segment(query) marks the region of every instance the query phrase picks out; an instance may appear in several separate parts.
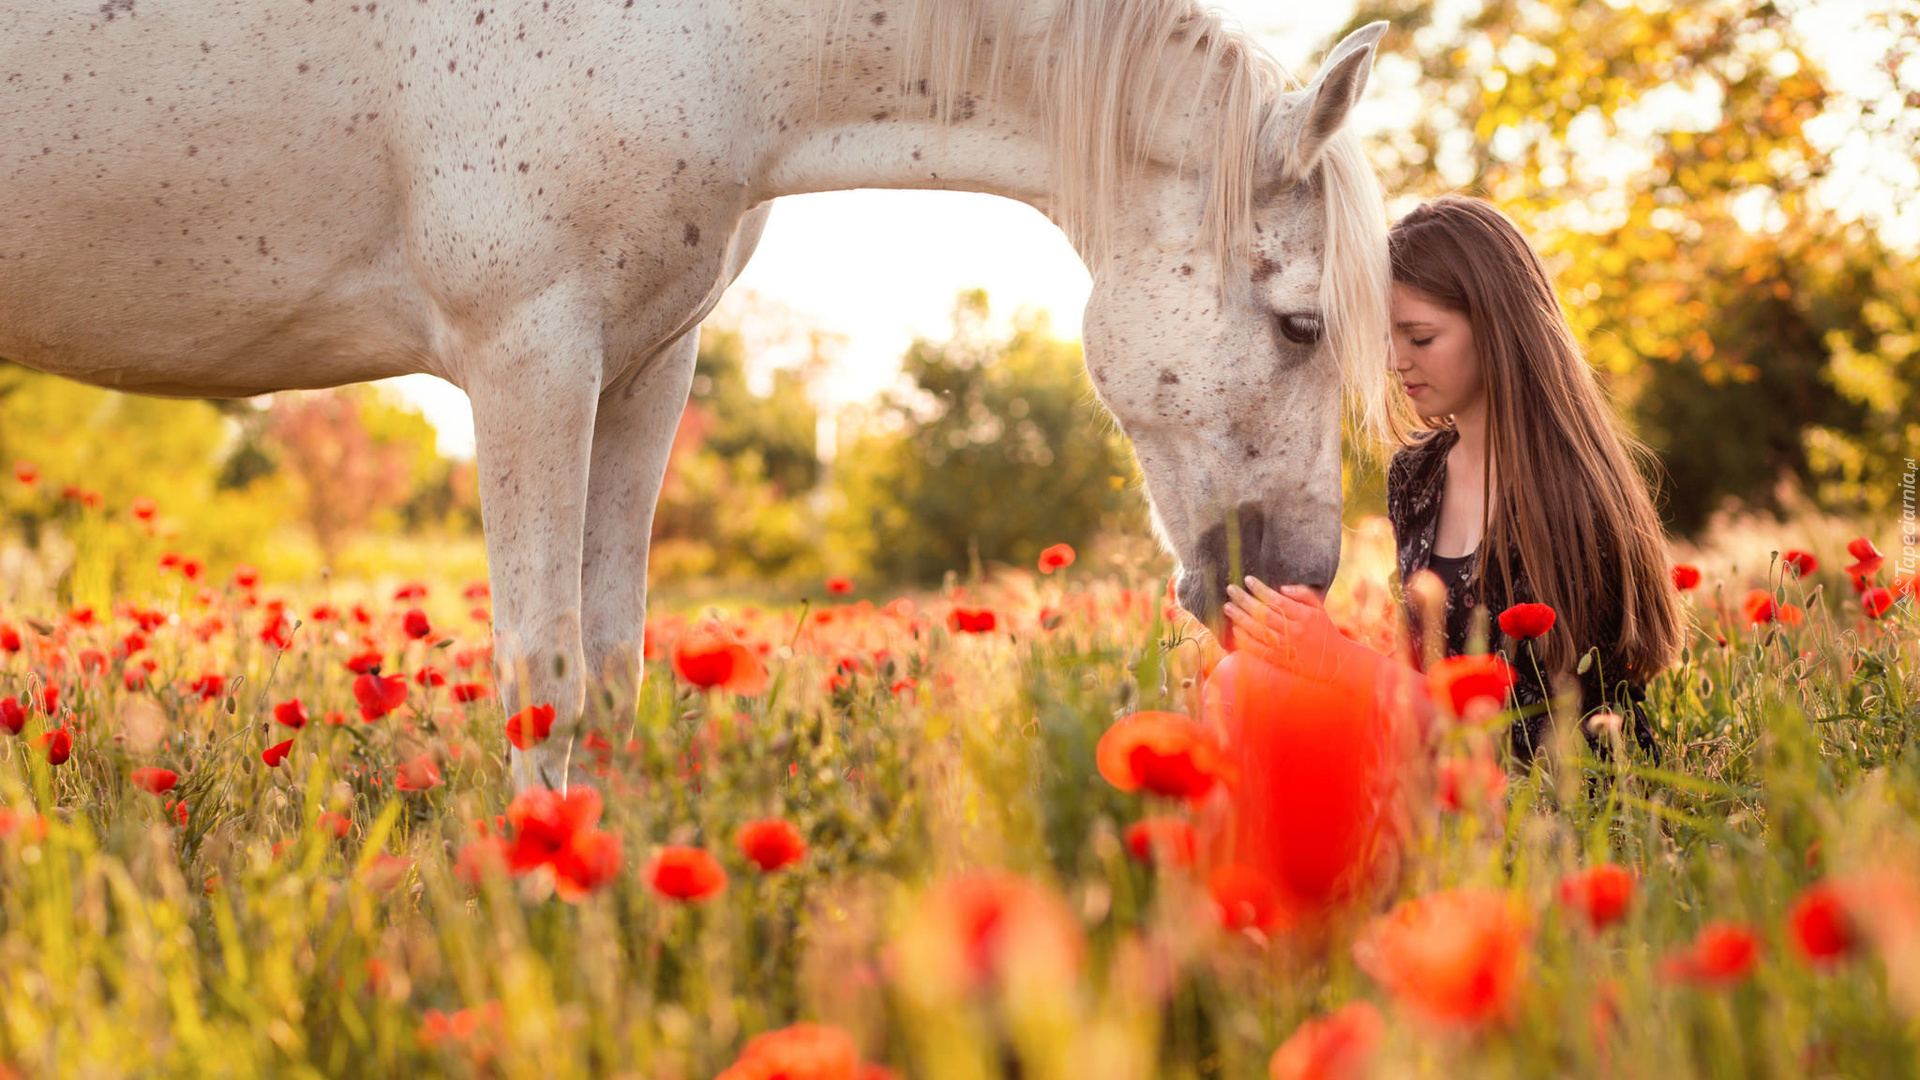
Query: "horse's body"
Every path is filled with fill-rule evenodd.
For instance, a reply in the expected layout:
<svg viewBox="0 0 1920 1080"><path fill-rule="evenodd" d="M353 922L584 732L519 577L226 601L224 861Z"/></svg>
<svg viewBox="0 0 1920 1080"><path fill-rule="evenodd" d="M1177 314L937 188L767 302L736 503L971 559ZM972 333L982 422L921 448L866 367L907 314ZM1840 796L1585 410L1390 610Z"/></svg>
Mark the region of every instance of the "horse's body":
<svg viewBox="0 0 1920 1080"><path fill-rule="evenodd" d="M672 434L689 387L699 324L750 255L774 197L850 187L962 188L1016 197L1055 214L1096 269L1085 338L1093 381L1139 450L1162 531L1188 568L1181 598L1204 610L1227 560L1221 511L1240 508L1244 565L1268 577L1325 584L1337 557L1340 374L1376 386L1384 372L1384 273L1349 138L1336 131L1364 82L1377 26L1342 44L1309 90L1287 95L1246 43L1177 0L145 0L0 0L0 93L6 204L0 211L0 356L124 391L230 397L430 371L464 388L473 401L505 701L583 708L587 672L631 688L644 619L647 536ZM516 783L557 781L562 741L516 758ZM1305 335L1316 317L1336 341L1330 351Z"/></svg>

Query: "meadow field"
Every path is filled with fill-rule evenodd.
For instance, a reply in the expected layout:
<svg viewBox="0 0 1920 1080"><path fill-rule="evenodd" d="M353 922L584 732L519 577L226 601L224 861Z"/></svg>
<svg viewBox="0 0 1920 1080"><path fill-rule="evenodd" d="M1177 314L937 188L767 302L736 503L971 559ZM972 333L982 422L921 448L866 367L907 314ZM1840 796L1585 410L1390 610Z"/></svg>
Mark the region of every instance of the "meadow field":
<svg viewBox="0 0 1920 1080"><path fill-rule="evenodd" d="M1697 627L1682 663L1650 688L1663 766L1569 736L1527 776L1492 767L1483 708L1443 719L1409 772L1380 874L1305 919L1255 875L1215 859L1214 825L1246 777L1215 769L1201 691L1220 654L1163 608L1164 579L1055 548L1042 564L911 596L868 596L857 581L830 580L804 605L656 603L642 697L632 715L599 715L575 747L589 785L513 801L505 767L508 738L541 738L539 712L506 718L491 688L485 582L424 578L284 589L247 566L210 568L187 552L158 554L150 591L70 608L25 587L0 612L0 1075L765 1078L1600 1076L1911 1077L1920 1067L1920 730L1911 583L1840 550L1815 550L1803 576L1768 550L1708 571L1686 594ZM1348 634L1390 648L1395 633L1384 522L1357 529L1328 608ZM1295 801L1269 833L1288 850L1314 851L1351 824ZM1275 765L1311 779L1340 761L1292 758Z"/></svg>

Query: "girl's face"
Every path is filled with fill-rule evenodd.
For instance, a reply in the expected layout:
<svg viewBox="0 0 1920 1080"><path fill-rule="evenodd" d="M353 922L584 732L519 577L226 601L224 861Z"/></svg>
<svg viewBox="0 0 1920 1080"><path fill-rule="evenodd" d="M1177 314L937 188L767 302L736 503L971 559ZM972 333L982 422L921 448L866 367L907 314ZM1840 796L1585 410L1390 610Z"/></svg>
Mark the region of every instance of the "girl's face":
<svg viewBox="0 0 1920 1080"><path fill-rule="evenodd" d="M1418 414L1428 419L1466 412L1479 403L1484 393L1478 356L1469 320L1465 315L1440 306L1429 295L1397 281L1392 284L1392 367Z"/></svg>

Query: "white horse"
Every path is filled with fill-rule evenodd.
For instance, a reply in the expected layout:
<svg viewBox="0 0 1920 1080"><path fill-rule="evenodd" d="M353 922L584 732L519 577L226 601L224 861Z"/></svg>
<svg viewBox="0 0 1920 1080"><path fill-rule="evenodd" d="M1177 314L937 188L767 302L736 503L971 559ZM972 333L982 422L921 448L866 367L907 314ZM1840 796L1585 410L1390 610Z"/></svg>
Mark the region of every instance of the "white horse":
<svg viewBox="0 0 1920 1080"><path fill-rule="evenodd" d="M1377 421L1385 383L1387 271L1383 203L1344 118L1363 89L1383 23L1348 36L1301 90L1250 40L1189 0L0 0L0 96L7 209L0 209L0 356L112 389L164 395L239 396L429 372L464 388L473 403L504 706L549 702L578 717L593 683L629 696L638 680L650 525L674 427L688 394L700 322L749 258L777 196L858 187L961 189L999 194L1037 206L1065 230L1095 275L1083 330L1090 377L1139 456L1160 533L1183 564L1178 596L1196 614L1214 611L1228 560L1225 518L1236 510L1241 563L1267 580L1326 585L1339 556L1341 386L1356 418ZM568 735L513 758L515 786L565 784Z"/></svg>

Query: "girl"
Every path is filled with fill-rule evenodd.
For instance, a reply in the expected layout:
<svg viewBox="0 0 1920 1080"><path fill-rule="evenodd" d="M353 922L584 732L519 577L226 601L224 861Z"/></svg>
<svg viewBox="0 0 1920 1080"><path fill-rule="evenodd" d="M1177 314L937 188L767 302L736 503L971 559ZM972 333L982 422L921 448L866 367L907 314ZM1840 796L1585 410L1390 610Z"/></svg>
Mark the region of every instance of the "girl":
<svg viewBox="0 0 1920 1080"><path fill-rule="evenodd" d="M1402 436L1388 473L1388 504L1403 587L1428 570L1445 584L1443 647L1447 656L1467 653L1477 613L1485 620L1488 650L1504 653L1520 675L1509 705L1520 711L1508 734L1511 749L1523 765L1544 742L1553 715L1546 703L1564 679L1578 682L1580 716L1607 709L1628 719L1634 739L1659 760L1643 705L1646 681L1673 662L1684 630L1663 532L1633 459L1652 457L1618 422L1573 336L1542 261L1510 219L1484 200L1447 196L1425 203L1391 229L1393 368L1421 427ZM1298 636L1327 618L1310 591L1290 586L1277 593L1248 579L1257 596L1235 588L1228 613L1237 628L1270 645L1312 640L1344 652L1320 633ZM1556 615L1550 631L1523 651L1502 633L1496 619L1508 606L1529 601L1547 604ZM1416 642L1426 637L1412 587L1403 590Z"/></svg>

